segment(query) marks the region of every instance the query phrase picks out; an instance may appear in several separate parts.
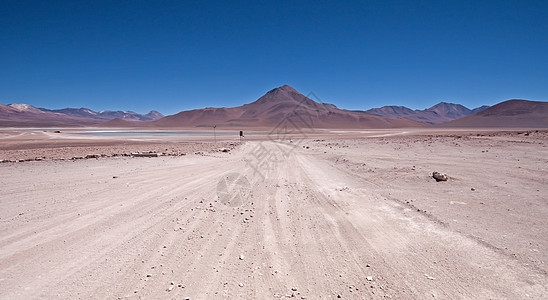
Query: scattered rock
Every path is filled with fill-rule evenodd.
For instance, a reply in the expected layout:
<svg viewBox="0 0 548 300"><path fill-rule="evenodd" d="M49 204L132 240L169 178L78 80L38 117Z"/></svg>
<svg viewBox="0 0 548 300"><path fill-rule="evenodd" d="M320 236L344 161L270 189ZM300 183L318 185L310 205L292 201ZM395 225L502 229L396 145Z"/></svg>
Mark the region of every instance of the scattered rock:
<svg viewBox="0 0 548 300"><path fill-rule="evenodd" d="M131 156L136 157L159 157L159 154L155 152L137 152L135 153L131 153Z"/></svg>
<svg viewBox="0 0 548 300"><path fill-rule="evenodd" d="M424 274L425 277L430 280L434 280L435 278L427 274Z"/></svg>
<svg viewBox="0 0 548 300"><path fill-rule="evenodd" d="M242 253L239 257L240 260L244 260L244 258L245 258L243 254Z"/></svg>
<svg viewBox="0 0 548 300"><path fill-rule="evenodd" d="M171 286L166 290L169 292L171 292L173 290L173 286Z"/></svg>
<svg viewBox="0 0 548 300"><path fill-rule="evenodd" d="M152 274L146 274L146 277L152 277Z"/></svg>
<svg viewBox="0 0 548 300"><path fill-rule="evenodd" d="M473 186L471 189L471 191L475 191L476 190Z"/></svg>
<svg viewBox="0 0 548 300"><path fill-rule="evenodd" d="M239 287L243 287L245 285L243 283L239 283Z"/></svg>
<svg viewBox="0 0 548 300"><path fill-rule="evenodd" d="M373 279L373 277L372 276L368 276L365 278L369 281L372 281Z"/></svg>
<svg viewBox="0 0 548 300"><path fill-rule="evenodd" d="M445 174L444 174L437 172L433 172L432 176L437 182L442 181L446 181L448 180L448 176Z"/></svg>

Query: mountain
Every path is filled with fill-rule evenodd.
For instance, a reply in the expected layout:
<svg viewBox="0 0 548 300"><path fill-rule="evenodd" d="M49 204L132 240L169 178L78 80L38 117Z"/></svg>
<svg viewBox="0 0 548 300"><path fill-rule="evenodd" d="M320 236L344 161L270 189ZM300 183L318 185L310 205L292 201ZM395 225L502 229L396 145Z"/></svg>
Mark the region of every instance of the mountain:
<svg viewBox="0 0 548 300"><path fill-rule="evenodd" d="M391 128L424 126L422 122L401 118L388 118L377 116L361 111L352 111L340 109L331 104L319 103L303 95L288 85L285 85L271 90L254 102L233 108L207 108L181 112L150 123L154 127L210 127L215 125L219 127L238 127L285 128L292 127L292 129L327 128Z"/></svg>
<svg viewBox="0 0 548 300"><path fill-rule="evenodd" d="M320 103L306 97L287 84L269 91L256 101L236 107L206 108L187 111L164 117L154 110L144 115L129 111L102 111L98 112L85 108L69 108L53 110L35 107L25 104L0 105L0 126L9 127L63 127L86 126L117 127L187 128L200 128L216 126L220 128L250 128L294 131L314 128L345 129L370 129L415 127L430 126L434 124L439 127L511 127L548 128L548 102L521 100L509 100L491 107L483 106L471 110L461 105L442 102L424 110L414 110L401 106L386 106L365 111L356 111L341 109L332 104Z"/></svg>
<svg viewBox="0 0 548 300"><path fill-rule="evenodd" d="M162 114L154 110L144 115L131 111L110 111L108 110L104 111L96 112L90 109L84 108L67 108L55 110L40 108L40 110L51 112L58 113L71 117L82 118L88 118L100 121L111 120L118 118L121 119L135 121L153 121L161 118L164 116Z"/></svg>
<svg viewBox="0 0 548 300"><path fill-rule="evenodd" d="M372 114L385 117L402 117L434 124L444 123L445 122L458 119L481 111L487 108L489 106L482 106L472 110L467 108L463 105L443 102L441 102L425 110L412 110L403 106L386 106L379 108L374 108L366 111Z"/></svg>
<svg viewBox="0 0 548 300"><path fill-rule="evenodd" d="M481 111L475 114L456 120L441 124L442 127L463 127L474 128L492 127L515 128L548 128L548 102L514 99L505 101Z"/></svg>
<svg viewBox="0 0 548 300"><path fill-rule="evenodd" d="M484 110L490 107L490 106L489 106L486 105L482 106L472 109L472 114L475 114Z"/></svg>
<svg viewBox="0 0 548 300"><path fill-rule="evenodd" d="M87 126L96 125L103 122L117 118L133 121L154 121L164 116L154 110L144 116L134 112L110 111L96 112L86 108L69 108L54 110L39 108L26 104L16 104L0 105L0 126L8 127L44 127L65 126L69 127L80 126Z"/></svg>

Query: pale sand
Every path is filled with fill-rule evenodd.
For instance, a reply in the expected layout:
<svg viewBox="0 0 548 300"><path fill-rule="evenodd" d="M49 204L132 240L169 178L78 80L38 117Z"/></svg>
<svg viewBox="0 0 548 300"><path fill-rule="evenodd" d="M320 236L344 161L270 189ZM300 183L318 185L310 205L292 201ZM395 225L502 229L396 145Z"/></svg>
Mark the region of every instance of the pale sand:
<svg viewBox="0 0 548 300"><path fill-rule="evenodd" d="M42 144L35 139L14 141L15 133L2 135L0 155L22 155L12 145L20 145L31 157L37 155L51 157L61 148L83 156L94 147L113 152L158 147L179 147L187 156L150 158L117 157L71 161L46 161L0 164L0 299L58 298L63 299L210 299L214 298L271 299L294 295L298 298L380 299L389 296L400 299L544 299L548 297L548 198L548 136L546 132L531 133L503 132L482 136L477 133L401 133L393 132L307 136L305 140L293 135L292 143L253 139L227 153L216 151L221 145L208 140L199 145L172 140L145 142L65 141L55 138ZM433 171L448 173L449 182L436 182L430 177ZM385 137L356 138L364 135Z"/></svg>

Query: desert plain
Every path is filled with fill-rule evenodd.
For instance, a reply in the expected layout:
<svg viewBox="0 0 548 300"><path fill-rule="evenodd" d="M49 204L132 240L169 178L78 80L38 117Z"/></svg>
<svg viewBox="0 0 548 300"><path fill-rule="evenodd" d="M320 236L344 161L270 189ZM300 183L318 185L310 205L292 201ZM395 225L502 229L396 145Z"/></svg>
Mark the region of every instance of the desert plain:
<svg viewBox="0 0 548 300"><path fill-rule="evenodd" d="M293 132L257 132L240 141L237 132L217 135L100 136L53 130L5 129L0 132L0 299L273 299L548 299L548 130L449 129L412 129ZM434 171L448 174L449 180L438 182L431 177ZM135 157L134 153L154 153L156 157Z"/></svg>

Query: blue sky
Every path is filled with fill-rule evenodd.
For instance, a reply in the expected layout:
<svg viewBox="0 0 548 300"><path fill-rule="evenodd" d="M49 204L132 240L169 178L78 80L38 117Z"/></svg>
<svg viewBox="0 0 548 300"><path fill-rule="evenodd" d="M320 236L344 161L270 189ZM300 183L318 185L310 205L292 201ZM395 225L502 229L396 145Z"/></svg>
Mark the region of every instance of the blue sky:
<svg viewBox="0 0 548 300"><path fill-rule="evenodd" d="M131 110L144 113L154 108L167 115L183 110L212 106L236 106L253 101L274 87L289 84L304 94L314 92L321 100L348 109L366 109L388 105L404 105L414 109L423 109L442 101L460 103L471 108L485 104L490 105L512 98L548 101L548 1L292 1L17 1L5 0L0 2L0 103L25 103L46 108L85 107L97 110Z"/></svg>

